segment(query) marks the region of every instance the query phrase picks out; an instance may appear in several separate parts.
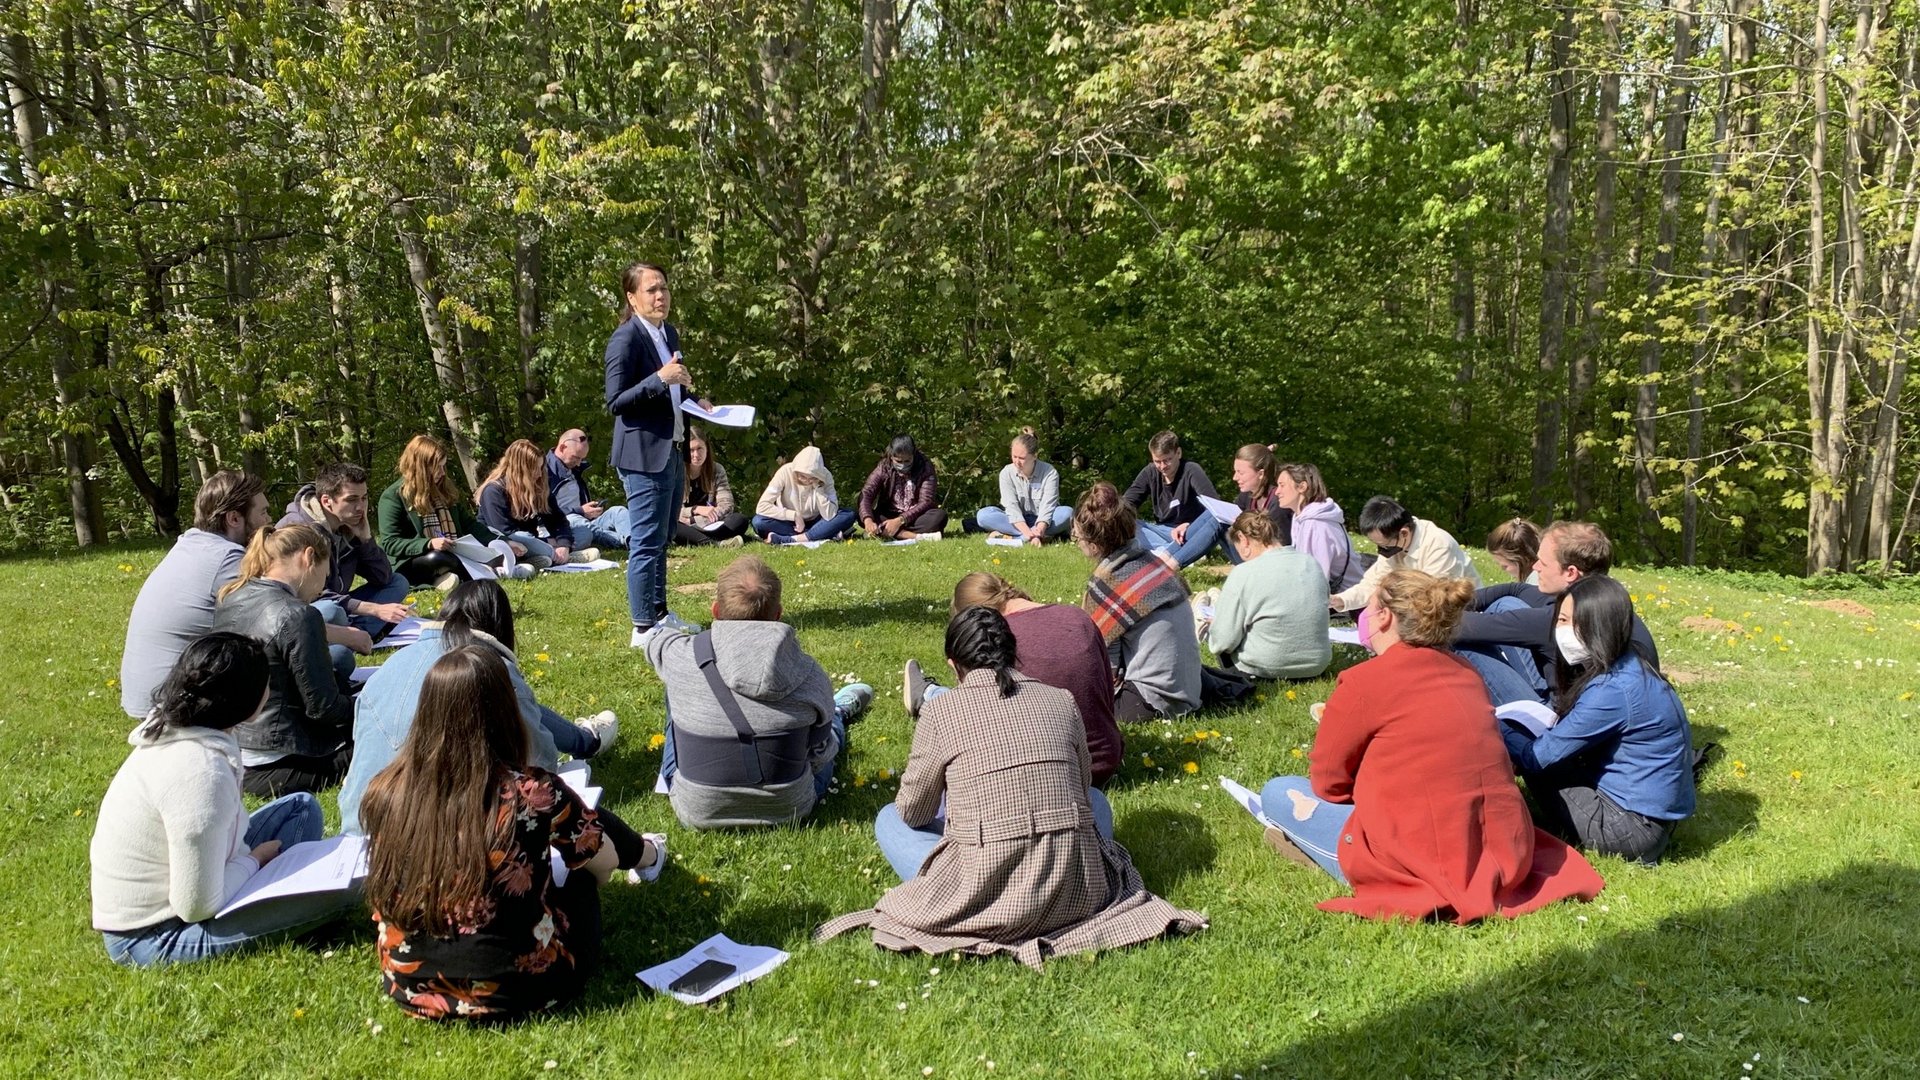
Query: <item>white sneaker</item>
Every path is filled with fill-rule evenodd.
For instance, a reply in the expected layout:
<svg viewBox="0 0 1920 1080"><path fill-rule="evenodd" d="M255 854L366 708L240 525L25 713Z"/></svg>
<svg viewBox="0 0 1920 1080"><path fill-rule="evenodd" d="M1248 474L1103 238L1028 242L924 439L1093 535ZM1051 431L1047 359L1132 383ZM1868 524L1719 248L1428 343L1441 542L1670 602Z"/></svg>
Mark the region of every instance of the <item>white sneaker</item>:
<svg viewBox="0 0 1920 1080"><path fill-rule="evenodd" d="M606 752L615 742L619 729L619 723L615 713L609 710L604 710L594 716L578 722L581 727L593 733L597 740L597 746L589 757L596 757Z"/></svg>
<svg viewBox="0 0 1920 1080"><path fill-rule="evenodd" d="M682 619L672 612L668 611L658 619L657 625L667 627L683 634L694 635L702 632L702 628Z"/></svg>
<svg viewBox="0 0 1920 1080"><path fill-rule="evenodd" d="M649 866L629 870L626 877L631 884L657 882L668 860L668 843L666 835L662 833L643 833L641 837L653 847L655 854L654 860Z"/></svg>
<svg viewBox="0 0 1920 1080"><path fill-rule="evenodd" d="M727 548L735 548L743 546L744 542L744 538L740 536L735 536L720 542L716 547Z"/></svg>
<svg viewBox="0 0 1920 1080"><path fill-rule="evenodd" d="M528 563L522 562L517 564L506 574L511 580L531 580L536 574L536 568Z"/></svg>
<svg viewBox="0 0 1920 1080"><path fill-rule="evenodd" d="M569 563L578 565L591 563L600 559L601 555L600 549L596 547L588 547L570 551Z"/></svg>
<svg viewBox="0 0 1920 1080"><path fill-rule="evenodd" d="M651 632L651 628L645 629L634 627L630 640L630 648L638 649L643 648L647 635Z"/></svg>
<svg viewBox="0 0 1920 1080"><path fill-rule="evenodd" d="M910 717L917 718L929 683L917 661L910 658L905 664L903 671L903 704Z"/></svg>

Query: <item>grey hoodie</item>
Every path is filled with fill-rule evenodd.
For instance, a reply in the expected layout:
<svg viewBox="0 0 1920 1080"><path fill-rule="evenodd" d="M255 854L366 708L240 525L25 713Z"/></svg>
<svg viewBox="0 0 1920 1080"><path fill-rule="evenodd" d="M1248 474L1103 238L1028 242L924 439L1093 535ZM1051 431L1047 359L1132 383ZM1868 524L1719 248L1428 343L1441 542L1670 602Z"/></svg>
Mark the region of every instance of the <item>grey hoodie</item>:
<svg viewBox="0 0 1920 1080"><path fill-rule="evenodd" d="M831 767L841 747L831 725L834 708L832 684L821 665L801 649L793 627L782 622L718 620L711 627L717 667L723 682L733 693L748 724L757 735L807 729L811 770L791 782L763 787L701 785L680 774L672 778L671 801L682 824L692 829L778 824L801 821L816 802L814 774ZM694 658L693 638L670 630L657 630L645 640L645 652L665 686L672 727L702 736L731 739L737 736Z"/></svg>

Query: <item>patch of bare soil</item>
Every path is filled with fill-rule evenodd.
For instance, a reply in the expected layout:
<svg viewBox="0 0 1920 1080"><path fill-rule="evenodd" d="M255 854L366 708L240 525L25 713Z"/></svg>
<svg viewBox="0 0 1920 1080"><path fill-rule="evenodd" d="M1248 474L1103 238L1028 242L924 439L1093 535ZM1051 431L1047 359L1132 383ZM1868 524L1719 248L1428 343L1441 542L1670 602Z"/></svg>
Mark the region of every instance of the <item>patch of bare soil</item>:
<svg viewBox="0 0 1920 1080"><path fill-rule="evenodd" d="M1683 628L1700 632L1716 633L1740 631L1741 627L1738 623L1710 616L1697 615L1684 618L1680 624Z"/></svg>
<svg viewBox="0 0 1920 1080"><path fill-rule="evenodd" d="M1873 618L1876 614L1873 610L1858 602L1850 599L1837 598L1825 600L1808 602L1806 606L1824 609L1846 615L1862 618Z"/></svg>

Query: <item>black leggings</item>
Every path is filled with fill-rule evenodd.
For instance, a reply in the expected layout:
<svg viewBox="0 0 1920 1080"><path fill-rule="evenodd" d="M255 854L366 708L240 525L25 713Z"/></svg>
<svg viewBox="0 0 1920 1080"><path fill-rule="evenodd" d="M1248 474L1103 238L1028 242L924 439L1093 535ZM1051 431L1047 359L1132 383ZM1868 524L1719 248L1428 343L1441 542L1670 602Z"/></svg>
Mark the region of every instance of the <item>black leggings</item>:
<svg viewBox="0 0 1920 1080"><path fill-rule="evenodd" d="M471 579L459 557L451 551L431 551L398 562L395 568L415 589L432 587L441 574L451 573L463 582Z"/></svg>
<svg viewBox="0 0 1920 1080"><path fill-rule="evenodd" d="M737 513L729 513L723 517L721 527L709 531L694 525L675 521L672 540L674 544L693 546L710 545L744 535L750 526L747 516Z"/></svg>

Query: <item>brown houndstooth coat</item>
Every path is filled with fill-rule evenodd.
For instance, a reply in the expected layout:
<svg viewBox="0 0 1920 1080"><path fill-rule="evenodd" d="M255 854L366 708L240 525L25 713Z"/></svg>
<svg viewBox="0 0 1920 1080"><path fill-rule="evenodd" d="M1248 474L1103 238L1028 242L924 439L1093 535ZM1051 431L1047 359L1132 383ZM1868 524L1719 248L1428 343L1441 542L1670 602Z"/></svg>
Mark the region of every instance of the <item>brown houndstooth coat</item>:
<svg viewBox="0 0 1920 1080"><path fill-rule="evenodd" d="M1071 694L1016 674L1017 693L1002 699L991 671L971 671L955 690L929 702L919 722L896 802L902 820L919 828L934 821L943 793L948 801L944 836L915 877L888 891L873 908L824 923L815 936L821 941L862 926L871 927L876 945L899 951L1009 953L1037 969L1047 956L1131 945L1175 930L1194 931L1207 925L1201 913L1179 909L1146 891L1125 849L1095 831L1088 799L1090 764L1084 729Z"/></svg>

